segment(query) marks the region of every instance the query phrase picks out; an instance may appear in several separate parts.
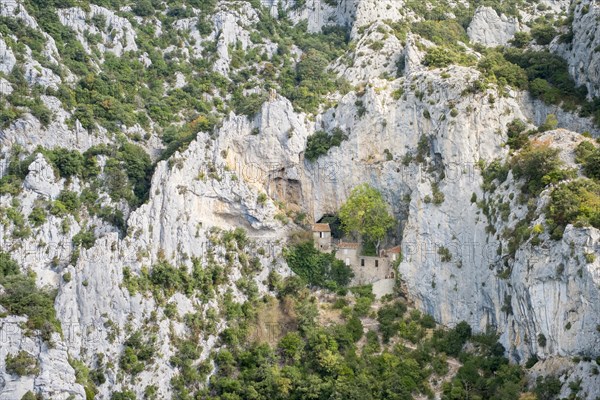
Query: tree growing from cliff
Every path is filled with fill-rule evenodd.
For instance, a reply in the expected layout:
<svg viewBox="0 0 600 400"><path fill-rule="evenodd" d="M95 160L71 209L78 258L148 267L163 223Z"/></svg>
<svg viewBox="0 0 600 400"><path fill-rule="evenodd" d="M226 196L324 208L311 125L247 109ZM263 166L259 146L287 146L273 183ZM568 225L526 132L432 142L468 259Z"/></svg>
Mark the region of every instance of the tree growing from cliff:
<svg viewBox="0 0 600 400"><path fill-rule="evenodd" d="M393 226L395 221L388 211L388 207L379 191L368 184L362 184L353 189L350 196L344 205L340 208L339 215L343 229L347 234L351 233L355 233L359 235L367 242L375 245L377 253L381 242L385 237L389 229Z"/></svg>

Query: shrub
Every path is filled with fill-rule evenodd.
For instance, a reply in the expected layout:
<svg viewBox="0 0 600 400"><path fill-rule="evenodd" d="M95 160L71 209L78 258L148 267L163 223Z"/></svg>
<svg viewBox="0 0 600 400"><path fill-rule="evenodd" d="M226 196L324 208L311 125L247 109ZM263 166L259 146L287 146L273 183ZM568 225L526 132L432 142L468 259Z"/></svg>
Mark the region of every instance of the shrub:
<svg viewBox="0 0 600 400"><path fill-rule="evenodd" d="M538 333L537 339L539 346L544 347L546 346L547 342L546 338L544 334L540 333L539 335Z"/></svg>
<svg viewBox="0 0 600 400"><path fill-rule="evenodd" d="M577 161L583 164L583 171L585 175L596 180L600 180L600 149L596 148L594 145L587 141L584 141L577 147L576 152Z"/></svg>
<svg viewBox="0 0 600 400"><path fill-rule="evenodd" d="M85 229L80 230L77 234L73 236L72 241L73 245L76 247L82 246L86 249L90 249L94 245L96 238L94 232L94 227L90 227L89 229Z"/></svg>
<svg viewBox="0 0 600 400"><path fill-rule="evenodd" d="M232 100L233 102L233 108L236 113L240 115L245 115L249 117L252 117L257 114L260 110L263 104L267 99L266 95L263 94L253 93L249 95L244 95L240 92L235 94L234 95Z"/></svg>
<svg viewBox="0 0 600 400"><path fill-rule="evenodd" d="M9 314L20 315L28 315L28 320L27 325L32 329L40 329L46 332L56 330L60 330L60 324L56 319L54 307L54 300L56 293L54 290L46 289L41 289L36 286L34 276L27 276L20 274L11 274L1 279L0 284L5 288L4 292L0 297L0 304L7 309Z"/></svg>
<svg viewBox="0 0 600 400"><path fill-rule="evenodd" d="M551 147L547 144L538 144L536 145L529 145L511 160L512 168L516 178L525 178L525 184L521 189L526 193L537 194L547 185L551 183L555 183L568 177L569 173L561 168L564 164L559 157L560 150Z"/></svg>
<svg viewBox="0 0 600 400"><path fill-rule="evenodd" d="M81 153L76 150L70 150L63 148L58 148L51 150L46 150L39 148L38 149L58 171L60 176L63 177L68 178L72 176L81 176L84 162L84 159Z"/></svg>
<svg viewBox="0 0 600 400"><path fill-rule="evenodd" d="M450 262L452 259L452 255L449 249L443 246L440 246L438 249L437 253L441 256L441 261L444 262Z"/></svg>
<svg viewBox="0 0 600 400"><path fill-rule="evenodd" d="M38 227L42 225L46 222L46 214L45 210L41 207L34 207L28 217L29 220L33 226Z"/></svg>
<svg viewBox="0 0 600 400"><path fill-rule="evenodd" d="M3 251L0 251L0 281L5 277L11 275L15 275L20 273L20 268L16 261L13 260L9 254Z"/></svg>
<svg viewBox="0 0 600 400"><path fill-rule="evenodd" d="M522 48L526 46L532 40L531 35L529 32L524 32L520 31L522 32L516 32L513 38L510 43L514 46L518 48Z"/></svg>
<svg viewBox="0 0 600 400"><path fill-rule="evenodd" d="M558 125L558 121L555 115L553 114L548 114L546 117L545 122L541 125L539 126L538 131L540 132L544 132L550 130L556 129L557 125Z"/></svg>
<svg viewBox="0 0 600 400"><path fill-rule="evenodd" d="M114 392L111 396L111 400L137 400L135 393L129 390L124 390L126 391L122 391Z"/></svg>
<svg viewBox="0 0 600 400"><path fill-rule="evenodd" d="M503 54L496 51L489 51L479 63L478 68L484 72L490 77L494 79L500 86L509 85L523 90L528 87L528 79L526 71L518 65L512 63L505 58Z"/></svg>
<svg viewBox="0 0 600 400"><path fill-rule="evenodd" d="M117 157L123 164L129 181L133 187L133 191L136 198L136 203L140 204L147 199L149 190L152 170L152 162L148 154L140 146L128 143L124 143L117 153Z"/></svg>
<svg viewBox="0 0 600 400"><path fill-rule="evenodd" d="M25 351L22 350L16 355L7 354L5 362L5 368L7 373L19 376L33 375L37 375L39 372L39 363L36 358Z"/></svg>
<svg viewBox="0 0 600 400"><path fill-rule="evenodd" d="M377 313L377 320L380 325L379 329L382 334L383 342L388 343L389 339L397 333L400 327L398 321L404 314L406 312L407 308L405 304L401 302L394 302L396 303L386 305L380 308Z"/></svg>
<svg viewBox="0 0 600 400"><path fill-rule="evenodd" d="M120 357L119 364L123 370L132 375L136 375L145 369L146 364L152 362L155 351L155 341L154 337L147 339L145 339L140 331L137 331L128 337L124 344L125 347Z"/></svg>
<svg viewBox="0 0 600 400"><path fill-rule="evenodd" d="M548 45L554 38L558 34L555 28L549 24L537 24L532 27L531 34L535 40L537 44L542 45Z"/></svg>
<svg viewBox="0 0 600 400"><path fill-rule="evenodd" d="M309 241L289 247L284 252L284 256L291 270L310 284L331 289L347 286L353 276L352 270L341 261L336 259L334 255L330 253L323 253L316 249L312 241Z"/></svg>
<svg viewBox="0 0 600 400"><path fill-rule="evenodd" d="M305 153L305 158L310 161L314 161L319 157L326 154L331 147L340 146L342 142L347 139L347 136L341 129L337 128L333 130L331 135L324 131L318 131L314 134L308 137Z"/></svg>
<svg viewBox="0 0 600 400"><path fill-rule="evenodd" d="M449 49L442 47L433 47L427 51L426 55L424 59L424 64L431 67L438 68L443 68L455 63L456 63L456 58L454 53Z"/></svg>
<svg viewBox="0 0 600 400"><path fill-rule="evenodd" d="M72 214L76 215L79 211L81 204L80 200L77 193L72 191L64 190L59 193L56 203L60 202L66 211Z"/></svg>
<svg viewBox="0 0 600 400"><path fill-rule="evenodd" d="M562 387L562 384L559 378L551 376L538 376L536 379L536 386L534 391L537 396L537 400L552 400L559 394Z"/></svg>
<svg viewBox="0 0 600 400"><path fill-rule="evenodd" d="M588 179L582 178L577 180L562 184L552 191L550 198L551 200L547 209L547 213L549 218L548 222L551 231L557 230L556 238L562 237L561 233L568 224L573 223L579 226L586 226L590 225L600 229L600 184Z"/></svg>

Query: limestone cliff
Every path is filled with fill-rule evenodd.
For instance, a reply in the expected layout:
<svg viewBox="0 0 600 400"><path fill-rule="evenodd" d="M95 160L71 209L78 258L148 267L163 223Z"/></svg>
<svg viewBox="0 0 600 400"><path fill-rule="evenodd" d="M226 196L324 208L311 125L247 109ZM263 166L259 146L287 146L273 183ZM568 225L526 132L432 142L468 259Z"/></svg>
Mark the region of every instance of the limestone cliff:
<svg viewBox="0 0 600 400"><path fill-rule="evenodd" d="M206 318L214 311L214 329L202 333L200 362L207 361L228 321L220 314L227 295L242 303L254 286L259 293L268 293L267 277L271 271L291 275L281 253L289 234L302 227L294 217L304 213L310 223L338 210L355 186L366 182L380 190L399 223L389 237L402 245L403 260L398 267L412 302L443 325L452 326L464 319L478 332L496 328L512 362L523 363L534 355L541 358L534 375L562 371L564 396L569 382L582 378L583 391L591 398L600 395L598 378L589 374L600 347L600 258L585 255L599 253L600 233L597 228L569 225L559 241L543 231L519 244L511 255L511 236L520 221L530 217L532 226L544 226L551 187L527 205L518 201L522 182L511 173L491 191L482 189L484 165L509 158L507 125L516 118L540 126L551 113L557 116L557 127L531 137L559 149L568 167L576 168L574 149L584 138L581 133L600 134L592 118L575 110L544 103L527 92L495 82L482 88L483 72L475 66L485 55L463 43L474 62L436 67L427 64L427 52L438 45L399 25L425 19L399 1L308 1L300 8L292 2L269 2L270 15L285 14L294 24L306 19L309 31L346 24L353 45L327 66L341 87L324 96L316 112L302 111L272 86L255 113L237 114L222 105L234 101L227 87L204 92L202 106L212 114L229 111L213 130L197 129L188 142L155 164L147 199L137 209L78 177L61 177L36 146L84 151L95 145L138 141L155 159L166 146L158 136L166 131L158 118L147 123L141 117L131 126L83 128L77 109L66 110L57 87L76 80L73 63L59 74L39 63L37 54L16 55L9 45L16 37L0 37L0 95L8 97L17 86L9 76L15 65L22 65L28 86L48 88L39 98L54 115L46 125L27 110L0 131L3 158L2 174L7 174L12 149L22 148L33 153L18 194L4 193L0 198L2 210L15 209L27 217L41 201L55 201L65 189L80 195L88 190L98 191L103 205L124 212L126 230L86 211L80 216L52 214L26 237L15 237L16 222L8 218L0 227L1 245L23 268L35 272L38 285L58 289L54 307L63 332L53 332L49 341L23 328L26 317L0 314L0 399L18 399L30 390L52 399L85 398L86 393L77 362L105 371L106 382L98 386L98 397L108 399L114 391L130 388L141 399L147 386L156 385L159 399L173 396L170 380L179 373L169 360L176 352L175 342L189 331L182 318L169 317L166 304L173 303L181 316L197 313ZM175 14L164 58L189 61L172 76L155 78L168 92L197 94L183 75L214 54L207 81L229 79L241 88L250 75L239 74L240 53L250 53L255 75L266 76L281 53L290 53L298 64L305 58L301 43L282 50L282 37L261 38L257 27L262 15L255 3L222 1L211 15L194 9L180 18ZM140 33L160 39L163 26L158 17L139 31L145 19L129 15L130 7L114 10L91 4L88 8L71 7L58 10L57 20L71 31L100 72L105 58L133 53L146 68L151 68L147 51L138 44ZM571 43L553 41L549 49L564 56L575 83L587 86L589 100L600 94L597 17L600 9L594 1L583 1L574 7ZM186 270L229 264L226 279L216 287L214 297L205 301L176 292L163 298L143 289L129 290L126 276L144 276L149 266L165 260ZM507 45L516 32L530 30L523 21L485 6L475 11L466 32L471 41L488 46ZM153 364L130 380L119 362L128 338L138 330L154 338L158 348ZM307 139L318 131L331 132L338 129L348 138L314 161L305 158ZM24 350L39 360L39 374L19 377L6 373L5 356ZM0 14L39 31L36 18L18 3L3 0ZM247 231L248 242L233 253L221 235L240 227ZM91 228L96 241L88 248L74 246L73 237ZM55 61L61 57L51 37L41 51ZM565 9L565 2L550 2L549 15ZM260 92L261 87L244 87L243 97ZM257 270L247 273L248 257L256 260ZM575 357L588 359L577 366L566 360ZM106 155L98 169L103 177L108 160ZM448 249L451 259L440 257L440 248ZM144 108L157 113L163 103ZM148 133L142 140L134 134Z"/></svg>

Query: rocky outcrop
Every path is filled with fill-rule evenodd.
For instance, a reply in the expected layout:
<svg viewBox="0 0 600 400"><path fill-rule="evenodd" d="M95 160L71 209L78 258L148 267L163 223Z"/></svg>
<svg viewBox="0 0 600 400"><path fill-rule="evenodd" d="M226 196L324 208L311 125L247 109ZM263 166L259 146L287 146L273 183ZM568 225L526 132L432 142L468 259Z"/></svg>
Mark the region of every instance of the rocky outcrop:
<svg viewBox="0 0 600 400"><path fill-rule="evenodd" d="M516 17L508 17L502 14L498 15L494 9L490 7L485 6L478 8L467 30L468 35L472 42L479 43L490 47L505 45L513 38L515 33L524 29Z"/></svg>
<svg viewBox="0 0 600 400"><path fill-rule="evenodd" d="M213 68L217 72L227 76L230 61L229 46L241 46L242 49L247 49L250 43L249 32L245 29L259 20L255 10L249 4L244 3L242 7L238 10L223 9L218 11L214 17L215 34L217 39L217 49L218 59Z"/></svg>
<svg viewBox="0 0 600 400"><path fill-rule="evenodd" d="M21 326L26 322L27 317L6 317L0 319L0 339L3 343L0 347L0 399L5 400L20 399L26 392L31 391L38 393L46 398L64 400L68 398L85 399L84 387L75 382L75 372L69 362L69 355L58 334L53 335L54 346L50 347L48 343L44 343L39 337L31 337ZM5 371L5 361L7 355L16 356L21 350L37 359L39 364L39 374L35 376L29 375L23 376L11 375Z"/></svg>
<svg viewBox="0 0 600 400"><path fill-rule="evenodd" d="M9 74L13 68L16 63L16 59L11 49L7 46L5 41L0 37L0 72L3 72L5 74Z"/></svg>
<svg viewBox="0 0 600 400"><path fill-rule="evenodd" d="M315 32L328 23L351 24L355 48L332 64L333 72L357 86L349 94L332 94L321 111L312 116L295 111L291 101L274 93L253 118L231 114L211 133L201 131L189 146L156 165L147 202L129 215L125 233L92 216L82 214L81 218L51 216L26 239L11 238L11 223L0 225L2 244L24 268L36 271L38 283L58 288L55 306L64 335L53 337L54 347L17 329L13 341L0 352L0 398L19 398L29 389L51 398L85 397L82 385L78 384L68 358L93 366L102 354L107 365L105 385L100 384L98 398L110 398L111 392L128 388L118 363L126 338L137 329L154 333L159 347L154 364L135 378L134 392L141 398L146 386L156 383L160 399L171 397L170 379L178 373L169 361L175 351L174 340L187 331L183 322L165 317L164 305L148 294L130 292L123 281L125 270L136 275L161 259L189 269L194 258L206 267L209 250L222 262L225 251L209 238L217 231L243 227L254 244L247 252L260 260L261 269L253 279L260 293L268 293L264 282L270 270L290 274L280 254L288 234L298 227L287 216L302 211L313 221L338 210L356 185L367 182L381 191L399 222L392 235L395 242L402 243L404 259L399 268L414 304L446 326L465 319L478 331L496 327L512 359L521 362L534 354L546 360L594 355L600 345L599 259L585 263L584 253L598 253L600 234L597 229L569 226L560 242L541 232L538 243L524 241L510 260L505 251L511 231L529 210L518 202L520 183L511 176L492 193L482 191L481 163L508 156L506 125L516 118L540 124L550 112L557 115L560 127L599 134L589 119L535 101L527 94L513 90L473 89L481 74L476 69L459 66L429 70L422 62L428 43L409 33L404 44L384 21L412 18L401 2L372 0L325 2L308 0L306 9L293 10L291 1L282 2L294 21L309 17L308 29ZM226 76L231 72L230 47L253 48L249 33L258 19L258 12L247 3L220 3L212 21L215 30L204 38L197 29L198 15L173 23L182 32L182 57L200 57L207 41L216 41L217 60L212 69ZM104 129L89 131L67 122L71 116L55 96L41 95L42 102L55 114L47 128L28 113L0 133L5 152L17 143L32 151L37 145L84 150L97 143L117 143ZM93 50L85 38L86 30L101 35L99 50L122 54L137 47L131 22L109 10L92 5L89 12L74 8L59 11L61 22L74 29L87 50ZM25 178L17 207L26 217L40 199L54 200L63 188L80 193L86 184L78 179L58 179L49 162L37 154ZM472 40L489 46L507 43L521 25L485 7L478 10L468 32ZM575 11L587 30L574 30L574 50L564 49L572 66L590 61L591 69L572 73L593 92L595 56L588 43L594 41L587 14L596 15L594 3L584 15L585 1ZM315 161L305 160L307 138L318 130L329 132L342 129L348 139ZM5 372L3 355L24 349L40 360L40 373L33 377L12 377ZM573 149L582 136L559 128L537 139L553 142L567 162L573 164ZM174 302L181 315L221 307L217 298L205 303L179 293L161 301ZM94 227L98 240L74 259L72 238L87 224ZM28 58L29 82L49 87L61 83ZM218 318L216 332L197 339L205 361L227 323ZM237 301L246 299L235 283L243 275L237 263L216 296L230 289ZM506 218L484 215L481 201L507 203L512 213ZM17 59L0 39L0 68L9 70ZM534 223L543 226L547 192L531 204L536 213ZM101 16L115 29L113 34L90 23L91 18ZM188 79L180 71L166 88L184 88ZM0 333L6 332L7 324L23 322L25 317L0 318ZM35 19L13 7L13 14L35 28ZM49 58L59 55L49 37L44 50ZM273 54L278 46L264 38L265 55ZM12 207L11 196L0 197L2 208ZM154 134L146 147L159 148L158 137ZM6 80L0 80L2 94L12 90ZM439 251L444 247L452 256L442 260ZM547 338L545 347L536 341L539 334ZM157 37L163 32L160 23L155 19ZM141 54L140 59L149 67L149 56ZM138 125L129 132L145 133Z"/></svg>
<svg viewBox="0 0 600 400"><path fill-rule="evenodd" d="M596 1L585 0L574 5L573 20L570 30L567 34L570 37L565 41L560 40L553 43L553 49L560 54L568 61L570 74L578 85L584 85L587 89L589 98L600 96L600 28L598 24L598 18L600 18L600 6Z"/></svg>
<svg viewBox="0 0 600 400"><path fill-rule="evenodd" d="M356 48L352 55L347 57L351 60L345 58L341 60L340 66L336 66L335 71L353 84L358 84L369 80L374 77L396 77L399 73L400 66L404 61L405 54L403 44L397 39L386 25L382 23L374 23L361 38L357 41Z"/></svg>
<svg viewBox="0 0 600 400"><path fill-rule="evenodd" d="M61 23L75 31L78 39L86 51L90 54L92 50L86 36L90 34L100 35L101 40L97 47L102 54L107 51L113 53L117 56L121 56L123 52L132 51L137 51L136 37L135 32L130 22L125 18L117 16L114 12L103 7L98 6L91 4L88 12L76 7L58 11Z"/></svg>

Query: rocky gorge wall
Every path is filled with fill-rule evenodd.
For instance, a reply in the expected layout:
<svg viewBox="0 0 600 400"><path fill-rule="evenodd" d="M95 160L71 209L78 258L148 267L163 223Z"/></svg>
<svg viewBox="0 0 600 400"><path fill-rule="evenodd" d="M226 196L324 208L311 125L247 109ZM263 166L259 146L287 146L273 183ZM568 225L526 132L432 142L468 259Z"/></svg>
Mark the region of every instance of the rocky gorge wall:
<svg viewBox="0 0 600 400"><path fill-rule="evenodd" d="M140 373L132 387L141 398L145 386L158 383L158 396L170 397L169 379L177 374L168 361L173 354L172 332L183 334L184 324L165 317L164 311L150 295L130 294L123 284L124 269L137 273L164 257L175 264L191 267L193 257L204 259L211 248L222 258L224 251L209 240L213 227L225 230L243 227L253 242L252 253L261 260L262 269L253 279L262 294L268 291L264 281L270 270L291 274L280 254L288 234L298 228L293 222L279 218L282 202L288 210L303 210L311 221L336 212L356 185L366 182L380 190L400 224L392 236L402 245L404 259L398 268L417 307L447 326L465 319L477 332L496 327L513 361L522 362L535 353L544 358L583 356L595 357L600 344L600 259L585 263L584 253L598 253L600 234L597 229L569 227L559 242L542 233L537 244L527 241L517 249L508 275L504 273L508 237L503 237L527 214L527 207L516 201L520 183L511 176L493 192L483 192L481 163L508 157L506 124L518 118L540 125L551 112L557 114L560 129L549 131L539 140L549 140L573 164L573 148L582 138L573 131L600 133L590 120L546 105L515 89L503 94L494 88L478 93L463 93L480 77L477 69L459 66L432 70L422 65L424 50L410 35L404 43L393 35L385 36L376 30L384 18L401 19L398 2L363 1L338 3L337 8L322 6L338 22L355 23L351 35L358 40L354 63L351 68L336 62L332 70L363 90L330 96L335 106L311 116L295 110L291 102L278 94L272 96L252 119L230 113L213 135L202 131L188 147L156 165L147 202L127 216L128 231L124 238L108 225L91 218L99 238L71 264L71 238L85 226L74 219L69 232L59 230L61 219L52 216L28 240L2 242L19 264L36 272L38 283L58 288L55 307L64 332L52 336L53 347L35 337L26 337L19 317L7 316L0 319L0 336L6 338L0 352L0 399L16 399L32 389L52 399L85 398L85 391L68 359L73 357L93 366L100 354L114 367L107 369L107 384L100 387L99 397L109 398L111 391L124 387L118 365L122 344L133 330L145 328L154 313L159 313L156 332L160 355L153 370ZM38 144L84 150L94 144L112 141L105 133L95 134L65 124L67 116L56 102L57 118L45 129L29 114L1 134L5 150L18 143L32 150ZM54 199L63 187L80 193L83 183L58 178L42 156L31 164L19 199L27 215L38 196ZM584 15L581 4L574 14L588 25L588 29L574 27L573 49L567 54L574 78L595 94L594 53L577 45L590 35L590 19L598 9L594 3ZM249 44L244 27L255 17L252 10L219 14L217 23L230 28L220 38L218 72L228 74L229 45L239 40ZM304 159L307 138L318 130L331 131L339 127L349 138L314 162ZM5 372L5 356L25 349L39 359L41 374L33 377L16 377ZM121 27L111 38L115 54L135 47L135 38L125 22L95 7L91 12L103 14ZM472 199L509 203L511 213L509 219L487 217ZM488 45L505 44L509 37L480 37L488 19L477 17L469 31L471 38ZM181 313L220 307L217 300L204 305L177 293L172 299ZM217 331L203 338L202 360L206 359L226 321L219 319ZM220 293L232 289L238 301L246 297L234 284L244 276L237 267ZM61 15L79 34L85 29L79 11L71 10ZM535 224L544 222L543 208L549 193L543 193L535 204ZM405 62L404 76L394 79L382 79L382 73L395 71L398 59ZM315 17L309 6L296 17L308 16L310 26L321 27L324 15ZM0 38L0 70L14 62ZM586 376L585 384L590 396L600 385L599 378ZM372 37L384 41L381 52L368 48ZM439 205L425 199L435 195L434 186L445 198ZM438 251L442 247L450 250L452 260L443 262ZM535 340L541 333L548 341L543 347ZM0 202L7 208L13 200L4 195ZM576 67L589 62L590 68L577 72ZM502 27L511 22L496 14ZM8 237L9 227L2 225L2 237ZM61 277L68 272L73 278L67 283ZM262 192L269 198L263 203L258 200ZM358 27L373 24L361 34ZM158 148L157 139L146 147ZM262 256L256 248L268 248ZM58 256L60 269L52 265Z"/></svg>

